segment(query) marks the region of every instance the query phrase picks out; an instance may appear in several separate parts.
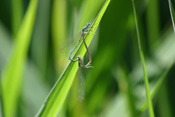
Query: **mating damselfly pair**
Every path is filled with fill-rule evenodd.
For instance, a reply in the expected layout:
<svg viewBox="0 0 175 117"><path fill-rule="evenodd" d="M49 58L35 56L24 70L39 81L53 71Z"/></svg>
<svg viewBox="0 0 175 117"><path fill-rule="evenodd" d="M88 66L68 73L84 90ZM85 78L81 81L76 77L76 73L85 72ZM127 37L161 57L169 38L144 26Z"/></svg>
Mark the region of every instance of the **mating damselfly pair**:
<svg viewBox="0 0 175 117"><path fill-rule="evenodd" d="M83 28L82 28L80 37L78 42L71 52L70 52L69 56L69 60L73 62L79 61L78 62L79 69L84 68L91 68L92 66L90 65L92 61L91 55L89 50L85 41L85 37L86 35L89 31L91 29L90 24L91 23L87 23L87 25ZM84 64L84 62L82 58L80 58L82 57L78 55L76 59L72 59L71 56L74 50L76 49L80 42L81 38L83 39L83 43L87 51L89 58L89 62L86 64ZM80 77L79 75L78 89L78 93L77 91L79 101L82 101L84 99L85 93L85 84L84 79L82 74Z"/></svg>

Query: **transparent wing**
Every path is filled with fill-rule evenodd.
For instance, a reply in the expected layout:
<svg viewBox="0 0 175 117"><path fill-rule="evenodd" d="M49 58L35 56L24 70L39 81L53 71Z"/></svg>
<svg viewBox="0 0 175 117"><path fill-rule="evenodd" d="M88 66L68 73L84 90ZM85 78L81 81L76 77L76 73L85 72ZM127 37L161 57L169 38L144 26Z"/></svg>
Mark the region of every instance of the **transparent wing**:
<svg viewBox="0 0 175 117"><path fill-rule="evenodd" d="M83 101L85 98L85 82L84 77L82 73L81 68L79 68L78 73L78 86L77 93L77 97L79 101Z"/></svg>
<svg viewBox="0 0 175 117"><path fill-rule="evenodd" d="M80 34L81 36L81 31L79 32L73 37L64 41L65 42L61 42L57 47L59 48L57 48L59 52L66 55L66 56L69 55L69 54L71 51L75 46L79 40Z"/></svg>

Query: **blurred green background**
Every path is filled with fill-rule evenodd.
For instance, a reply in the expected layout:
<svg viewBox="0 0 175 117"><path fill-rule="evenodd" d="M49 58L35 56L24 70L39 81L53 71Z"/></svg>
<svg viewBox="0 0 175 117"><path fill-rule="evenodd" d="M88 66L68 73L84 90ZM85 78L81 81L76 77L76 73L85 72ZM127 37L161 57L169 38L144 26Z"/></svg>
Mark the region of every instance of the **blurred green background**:
<svg viewBox="0 0 175 117"><path fill-rule="evenodd" d="M34 4L33 0L0 0L0 70L1 86L14 88L16 93L7 91L3 93L1 87L0 116L2 116L3 110L9 107L4 107L2 98L4 93L8 95L6 99L10 107L15 108L12 116L23 117L30 117L36 115L51 89L70 61L68 58L70 52L77 42L78 38L74 38L88 22L92 23L106 0L40 0ZM72 86L61 110L57 115L61 117L92 117L96 116L105 117L131 117L140 116L145 117L149 116L147 108L144 104L146 100L144 80L143 72L138 49L134 18L131 0L111 0L106 12L103 17L89 48L92 55L92 69L82 69L82 73L85 79L85 100L81 102L77 99L77 83L78 79L76 77ZM175 116L175 84L175 66L168 67L174 62L175 56L175 36L169 11L168 0L135 0L138 18L142 47L146 63L146 67L153 99L153 104L154 112L156 117L171 117ZM86 54L83 61L88 62L88 57ZM5 81L4 77L14 78ZM19 80L19 85L12 85ZM12 72L17 76L10 76ZM8 99L12 98L15 96L12 102ZM172 3L175 9L175 0ZM26 32L24 31L26 27L29 27ZM25 37L28 41L24 43ZM32 12L28 12L29 7ZM6 73L8 68L10 72ZM165 72L167 75L163 76Z"/></svg>

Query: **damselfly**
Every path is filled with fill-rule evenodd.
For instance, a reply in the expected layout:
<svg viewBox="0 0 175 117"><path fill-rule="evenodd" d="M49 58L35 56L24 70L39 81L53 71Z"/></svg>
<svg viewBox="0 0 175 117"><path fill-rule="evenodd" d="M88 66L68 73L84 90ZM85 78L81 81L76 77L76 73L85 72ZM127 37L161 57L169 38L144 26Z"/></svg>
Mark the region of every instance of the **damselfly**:
<svg viewBox="0 0 175 117"><path fill-rule="evenodd" d="M70 59L73 63L74 62L78 61L79 70L78 71L79 75L78 78L79 76L78 83L78 91L77 89L78 93L77 91L78 96L77 96L79 101L80 101L84 100L85 94L85 83L84 78L81 71L82 68L89 68L93 66L90 66L90 65L92 61L91 55L89 50L85 41L85 33L87 32L85 32L88 28L90 25L90 23L86 23L88 24L81 30L82 32L80 36L79 40L77 44L70 53L69 57L69 61ZM71 55L73 52L77 47L81 39L82 38L83 38L83 42L87 51L89 57L89 61L85 66L83 59L82 60L81 56L77 56L77 59L73 59L72 60Z"/></svg>
<svg viewBox="0 0 175 117"><path fill-rule="evenodd" d="M78 43L76 45L70 53L69 56L69 60L71 60L73 62L79 61L81 59L80 55L79 57L76 58L78 59L72 59L71 56L73 52L77 47L80 42L81 38L83 38L83 42L85 46L88 53L89 59L90 59L88 63L85 65L79 65L82 66L85 68L89 68L90 65L92 61L90 52L89 51L89 50L85 41L85 37L84 39L86 32L85 31L89 28L90 24L91 23L87 23L87 25L83 28L82 28L81 32L82 30L82 32L79 39ZM83 62L83 64L84 64L84 63Z"/></svg>

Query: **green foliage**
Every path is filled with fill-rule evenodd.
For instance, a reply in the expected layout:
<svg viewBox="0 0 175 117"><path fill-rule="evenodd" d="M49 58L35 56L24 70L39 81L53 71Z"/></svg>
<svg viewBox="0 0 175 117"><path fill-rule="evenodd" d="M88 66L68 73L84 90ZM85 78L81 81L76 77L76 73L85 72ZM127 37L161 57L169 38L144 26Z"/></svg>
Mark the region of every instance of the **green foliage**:
<svg viewBox="0 0 175 117"><path fill-rule="evenodd" d="M65 70L61 76L57 81L56 83L49 94L48 98L41 108L38 116L56 116L62 106L69 91L75 76L78 69L78 65L77 62L70 62L70 63ZM93 37L92 33L93 34L95 34L95 30L96 31L99 24L103 15L105 12L109 3L110 3L110 0L107 0L106 2L99 13L93 24L91 25L92 27L85 38L87 45L89 46L91 41ZM77 51L75 55L75 57L79 55L82 57L83 57L86 51L86 49L83 44L83 42L81 42L81 45Z"/></svg>
<svg viewBox="0 0 175 117"><path fill-rule="evenodd" d="M20 24L22 20L23 9L22 0L12 0L12 18L13 18L12 22L13 26L12 29L13 27L13 36L15 37L17 33L17 32L19 29Z"/></svg>
<svg viewBox="0 0 175 117"><path fill-rule="evenodd" d="M173 28L175 33L175 13L172 5L171 0L168 0L169 4L169 6L171 17Z"/></svg>
<svg viewBox="0 0 175 117"><path fill-rule="evenodd" d="M2 0L0 6L0 99L0 116L11 117L51 116L70 117L79 117L95 116L112 117L116 116L127 117L157 116L162 117L170 117L174 116L175 105L173 102L174 98L174 69L175 51L174 18L174 1L169 0L161 1L157 0L149 1L143 1L135 0L135 4L130 0L126 1L118 0L86 0L52 0L54 1L46 0L13 0L9 2L8 0ZM78 33L88 22L91 23L91 28L85 38L92 57L92 64L93 68L87 69L82 68L82 75L85 81L85 99L81 102L77 99L78 81L79 77L78 62L71 62L68 58L71 51L75 46L80 36ZM77 48L72 55L75 59L79 56L83 57L86 64L89 60L82 39Z"/></svg>
<svg viewBox="0 0 175 117"><path fill-rule="evenodd" d="M138 26L137 16L136 13L134 0L132 0L133 6L134 15L135 19L136 27L137 34L138 44L140 56L143 68L144 78L145 82L145 86L147 98L149 112L149 116L152 117L154 117L154 113L152 103L152 101L150 96L150 92L148 79L147 75L145 62L143 52L141 46L140 38L140 34Z"/></svg>
<svg viewBox="0 0 175 117"><path fill-rule="evenodd" d="M23 70L28 48L32 33L35 17L37 6L37 1L33 0L30 4L23 21L17 35L15 40L14 49L12 53L11 57L8 64L7 65L6 69L4 71L2 78L1 87L2 85L2 95L4 116L5 116L9 117L14 115L16 110L17 100L18 100L21 89L22 77L21 77Z"/></svg>

